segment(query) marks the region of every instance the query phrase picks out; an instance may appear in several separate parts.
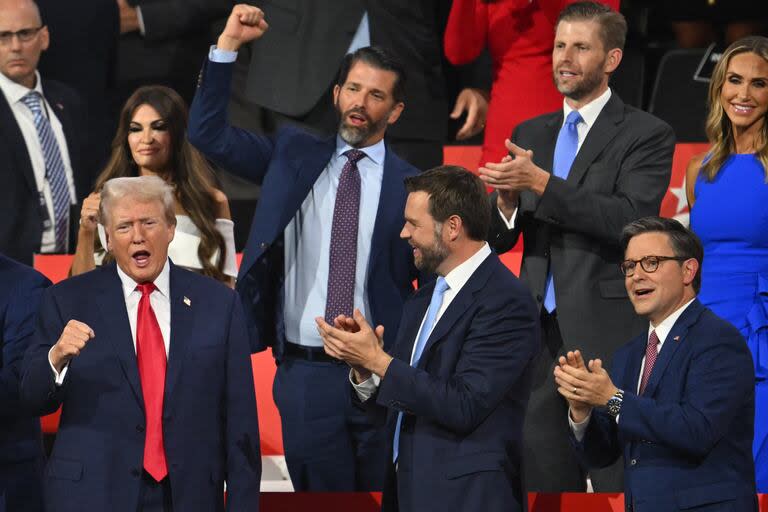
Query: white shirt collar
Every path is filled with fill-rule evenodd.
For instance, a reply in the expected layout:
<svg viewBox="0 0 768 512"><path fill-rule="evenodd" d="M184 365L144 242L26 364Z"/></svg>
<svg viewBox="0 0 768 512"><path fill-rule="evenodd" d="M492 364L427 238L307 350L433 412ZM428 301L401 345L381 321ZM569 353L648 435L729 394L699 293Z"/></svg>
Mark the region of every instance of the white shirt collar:
<svg viewBox="0 0 768 512"><path fill-rule="evenodd" d="M36 84L33 89L29 89L26 87L13 81L2 73L0 73L0 88L11 106L12 105L19 101L32 90L37 91L40 95L44 97L41 78L39 72L35 70Z"/></svg>
<svg viewBox="0 0 768 512"><path fill-rule="evenodd" d="M472 256L450 271L445 277L445 279L450 289L455 293L463 287L476 270L491 253L488 243L484 243L482 247Z"/></svg>
<svg viewBox="0 0 768 512"><path fill-rule="evenodd" d="M335 157L338 158L342 156L347 150L356 149L363 151L372 162L377 165L383 165L386 150L385 147L384 140L382 139L376 143L370 146L359 148L354 148L346 142L338 135L336 137L336 148Z"/></svg>
<svg viewBox="0 0 768 512"><path fill-rule="evenodd" d="M159 275L154 281L154 285L161 294L170 300L170 285L169 281L170 269L169 260L167 259ZM135 291L138 283L121 270L120 265L116 265L118 274L122 283L124 295L126 299Z"/></svg>
<svg viewBox="0 0 768 512"><path fill-rule="evenodd" d="M610 99L612 93L610 87L598 97L589 103L583 106L578 110L585 124L591 129L600 113ZM570 107L565 99L563 101L563 107L564 121L574 109Z"/></svg>
<svg viewBox="0 0 768 512"><path fill-rule="evenodd" d="M655 330L656 334L659 339L659 345L662 345L666 339L669 333L681 315L686 309L695 299L695 298L689 301L669 315L656 326L649 322L648 336L650 336L651 332Z"/></svg>

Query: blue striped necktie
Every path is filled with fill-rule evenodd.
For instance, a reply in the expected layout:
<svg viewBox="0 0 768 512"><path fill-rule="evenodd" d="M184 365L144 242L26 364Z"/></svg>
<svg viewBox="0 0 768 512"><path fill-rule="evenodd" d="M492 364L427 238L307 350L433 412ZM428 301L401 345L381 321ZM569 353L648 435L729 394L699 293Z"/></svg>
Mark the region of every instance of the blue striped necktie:
<svg viewBox="0 0 768 512"><path fill-rule="evenodd" d="M416 342L411 362L411 366L417 366L426 344L434 326L437 315L442 305L444 293L450 288L447 282L443 276L439 276L436 281L435 285L427 313ZM399 412L395 429L393 444L393 462L397 462L399 451L399 438L403 416L403 412Z"/></svg>
<svg viewBox="0 0 768 512"><path fill-rule="evenodd" d="M55 252L64 252L67 248L67 232L69 216L70 198L70 193L63 161L60 150L50 123L43 110L43 98L37 91L31 91L21 99L33 114L35 126L42 150L46 169L45 177L50 187L53 204L55 235Z"/></svg>
<svg viewBox="0 0 768 512"><path fill-rule="evenodd" d="M568 115L559 133L557 140L554 154L553 167L554 175L563 179L567 179L578 149L578 136L577 125L583 120L578 111L572 110ZM556 307L555 294L555 289L553 279L551 260L551 249L550 252L550 261L547 279L545 286L544 306L548 313L552 313Z"/></svg>

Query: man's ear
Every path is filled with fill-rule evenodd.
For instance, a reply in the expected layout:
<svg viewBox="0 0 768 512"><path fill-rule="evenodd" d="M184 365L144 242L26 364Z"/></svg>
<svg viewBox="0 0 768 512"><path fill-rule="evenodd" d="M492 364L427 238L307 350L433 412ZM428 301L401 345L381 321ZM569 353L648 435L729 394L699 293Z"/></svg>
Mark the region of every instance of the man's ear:
<svg viewBox="0 0 768 512"><path fill-rule="evenodd" d="M405 106L403 102L397 102L389 114L387 121L390 125L395 123L399 118L403 111Z"/></svg>
<svg viewBox="0 0 768 512"><path fill-rule="evenodd" d="M623 51L619 48L615 48L608 51L604 68L604 72L610 74L614 72L618 67L622 59L623 55Z"/></svg>
<svg viewBox="0 0 768 512"><path fill-rule="evenodd" d="M338 98L340 93L341 87L337 84L335 85L334 85L332 93L333 103L335 106L338 102Z"/></svg>
<svg viewBox="0 0 768 512"><path fill-rule="evenodd" d="M683 281L685 285L690 285L694 280L699 270L699 263L695 258L691 258L684 261L682 265L683 269Z"/></svg>
<svg viewBox="0 0 768 512"><path fill-rule="evenodd" d="M455 241L459 236L463 228L463 222L460 216L456 215L452 215L442 224L448 227L448 231L446 235L449 241Z"/></svg>

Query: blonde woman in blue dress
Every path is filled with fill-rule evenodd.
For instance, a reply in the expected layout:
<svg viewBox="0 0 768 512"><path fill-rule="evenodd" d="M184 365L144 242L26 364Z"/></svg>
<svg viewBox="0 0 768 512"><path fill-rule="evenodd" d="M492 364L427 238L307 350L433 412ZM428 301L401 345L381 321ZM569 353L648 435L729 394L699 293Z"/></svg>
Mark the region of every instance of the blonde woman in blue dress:
<svg viewBox="0 0 768 512"><path fill-rule="evenodd" d="M214 278L233 286L237 272L233 226L227 198L215 185L213 174L205 159L186 140L187 108L180 96L173 90L162 86L146 86L138 89L127 101L122 110L109 161L96 182L95 191L86 198L82 207L76 252L72 267L73 276L91 270L105 258L106 241L103 228L98 224L99 193L104 183L112 178L125 176L158 175L175 188L177 230L169 249L169 256L175 264Z"/></svg>
<svg viewBox="0 0 768 512"><path fill-rule="evenodd" d="M704 247L700 301L740 330L752 352L756 372L754 434L753 451L758 492L768 493L768 37L750 36L730 45L715 68L709 89L709 112L706 128L711 147L706 153L694 158L688 166L686 178L687 197L691 211L691 227L701 239ZM732 420L745 421L746 417Z"/></svg>

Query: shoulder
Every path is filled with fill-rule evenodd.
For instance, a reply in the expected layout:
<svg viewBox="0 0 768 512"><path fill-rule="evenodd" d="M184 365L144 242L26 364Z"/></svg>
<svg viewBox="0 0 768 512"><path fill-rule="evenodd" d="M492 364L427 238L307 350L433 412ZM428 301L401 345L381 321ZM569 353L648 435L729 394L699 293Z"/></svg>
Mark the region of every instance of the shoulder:
<svg viewBox="0 0 768 512"><path fill-rule="evenodd" d="M228 199L225 193L219 189L213 188L211 191L211 195L214 200L215 208L216 218L231 219L231 216Z"/></svg>
<svg viewBox="0 0 768 512"><path fill-rule="evenodd" d="M82 103L82 99L79 93L71 87L59 81L42 78L42 85L44 93L47 98L53 98L59 101L78 104Z"/></svg>
<svg viewBox="0 0 768 512"><path fill-rule="evenodd" d="M623 104L624 116L624 125L630 130L636 133L659 132L663 132L674 137L674 131L670 125L661 119L649 113L632 106Z"/></svg>
<svg viewBox="0 0 768 512"><path fill-rule="evenodd" d="M322 142L324 139L316 135L309 132L305 129L293 124L287 123L278 128L274 136L277 143L288 141L301 141Z"/></svg>
<svg viewBox="0 0 768 512"><path fill-rule="evenodd" d="M389 144L386 146L385 161L385 168L390 169L399 173L405 178L405 177L418 175L421 172L417 168L400 157Z"/></svg>
<svg viewBox="0 0 768 512"><path fill-rule="evenodd" d="M181 283L184 288L194 291L209 304L226 303L233 300L237 294L231 288L216 280L178 266L173 264L171 271L172 273L172 284L174 279Z"/></svg>
<svg viewBox="0 0 768 512"><path fill-rule="evenodd" d="M697 178L703 162L708 153L704 152L693 156L688 163L686 170L686 178L690 184Z"/></svg>
<svg viewBox="0 0 768 512"><path fill-rule="evenodd" d="M4 256L0 255L0 284L4 290L8 291L31 290L31 289L48 287L51 283L43 274L32 268Z"/></svg>

